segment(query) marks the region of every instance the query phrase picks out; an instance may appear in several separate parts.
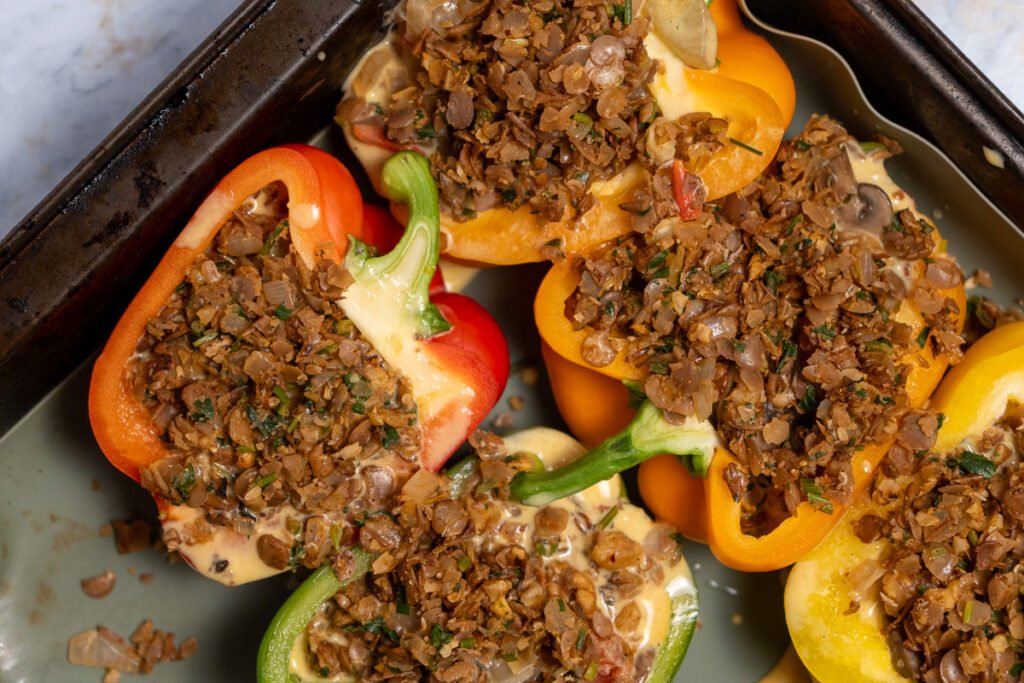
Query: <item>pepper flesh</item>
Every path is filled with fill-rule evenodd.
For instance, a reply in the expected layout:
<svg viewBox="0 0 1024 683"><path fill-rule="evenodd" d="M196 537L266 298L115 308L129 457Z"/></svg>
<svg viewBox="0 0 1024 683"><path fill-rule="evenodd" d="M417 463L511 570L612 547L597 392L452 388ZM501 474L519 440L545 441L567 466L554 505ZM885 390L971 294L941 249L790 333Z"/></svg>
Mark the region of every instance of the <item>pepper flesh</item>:
<svg viewBox="0 0 1024 683"><path fill-rule="evenodd" d="M424 467L435 472L482 421L501 395L508 375L508 355L505 340L493 318L470 299L456 294L429 295L439 256L440 226L437 192L426 158L416 153L404 150L386 161L382 177L384 192L392 199L409 205L407 226L399 243L386 255L371 258L367 247L355 240L345 263L354 280L342 296L341 307L383 358L402 371L410 383L417 406L421 440L419 463Z"/></svg>
<svg viewBox="0 0 1024 683"><path fill-rule="evenodd" d="M642 463L639 478L641 494L657 517L674 523L688 538L707 542L718 559L731 568L743 571L769 571L793 564L819 543L840 520L844 507L836 504L832 515L821 511L806 502L799 505L795 514L769 533L757 538L743 532L741 506L734 500L722 474L735 459L728 451L720 448L711 462L706 478L694 481L684 468L658 457ZM576 289L580 277L567 261L553 266L541 283L533 306L539 334L551 350L544 356L551 369L552 389L570 431L585 433L593 443L614 433L594 423L590 413L606 412L605 403L621 405L629 393L625 386L615 387L610 380L641 380L642 370L626 361L621 353L606 367L593 367L583 359L580 349L588 333L586 329L575 329L565 314L565 302ZM923 405L948 366L948 357L935 355L928 343L908 361L911 369L905 383L910 407ZM865 448L854 455L854 497L866 486L871 474L892 442L888 440ZM575 382L560 382L559 377L580 377L581 371L568 372L561 361L609 378L607 393L580 393ZM891 317L910 326L915 337L925 328L922 317L907 300ZM966 301L962 286L939 292L955 301L960 312L956 326L962 327ZM704 519L694 513L701 501L693 496L698 487L703 491Z"/></svg>
<svg viewBox="0 0 1024 683"><path fill-rule="evenodd" d="M95 438L109 462L133 479L139 481L139 469L165 457L169 452L146 408L134 395L124 376L125 369L145 331L146 322L158 314L197 256L204 252L233 211L247 198L274 181L281 181L286 187L293 244L307 267L313 267L317 258L341 259L349 235L361 236L362 216L362 199L354 180L342 164L325 152L303 145L291 145L269 149L250 157L222 179L200 206L126 310L94 365L89 394L89 415Z"/></svg>
<svg viewBox="0 0 1024 683"><path fill-rule="evenodd" d="M768 93L780 108L786 127L792 121L796 102L795 84L792 75L781 56L764 37L748 29L744 23L737 3L733 0L716 0L710 4L709 10L717 28L719 61L717 74L754 85Z"/></svg>
<svg viewBox="0 0 1024 683"><path fill-rule="evenodd" d="M823 543L795 565L787 581L785 600L787 623L794 645L804 664L817 679L827 681L906 681L893 665L884 629L883 609L862 597L859 611L849 613L852 595L846 572L865 562L876 561L885 550L886 540L864 543L854 533L853 521L866 513L887 514L864 495L851 509L843 523L833 531ZM947 453L967 438L981 434L1002 416L1010 403L1024 403L1024 321L997 327L968 349L962 361L947 374L933 395L929 406L945 416L931 452Z"/></svg>

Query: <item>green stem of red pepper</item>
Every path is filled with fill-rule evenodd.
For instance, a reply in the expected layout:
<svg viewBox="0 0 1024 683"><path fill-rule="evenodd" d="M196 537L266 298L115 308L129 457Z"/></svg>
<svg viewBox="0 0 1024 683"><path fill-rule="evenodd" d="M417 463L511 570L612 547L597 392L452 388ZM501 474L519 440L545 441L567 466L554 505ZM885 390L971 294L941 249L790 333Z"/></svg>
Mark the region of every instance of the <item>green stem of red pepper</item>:
<svg viewBox="0 0 1024 683"><path fill-rule="evenodd" d="M482 421L500 397L508 377L508 354L505 339L493 318L474 301L458 294L438 293L431 301L431 284L437 269L440 247L440 219L437 190L426 158L407 150L391 157L382 169L382 186L389 198L408 206L408 221L403 236L389 253L374 257L374 248L353 238L344 263L355 281L346 289L341 302L343 310L383 358L406 377L415 400L421 433L420 465L435 472Z"/></svg>
<svg viewBox="0 0 1024 683"><path fill-rule="evenodd" d="M430 174L429 162L421 155L407 151L396 154L385 163L382 173L383 190L391 198L409 206L409 220L401 239L392 250L380 256L371 257L375 250L355 237L350 237L350 247L345 259L345 265L357 283L385 279L392 280L400 286L402 294L401 304L416 318L419 338L428 338L450 330L451 325L430 301L430 286L437 268L440 251L440 220L437 191Z"/></svg>

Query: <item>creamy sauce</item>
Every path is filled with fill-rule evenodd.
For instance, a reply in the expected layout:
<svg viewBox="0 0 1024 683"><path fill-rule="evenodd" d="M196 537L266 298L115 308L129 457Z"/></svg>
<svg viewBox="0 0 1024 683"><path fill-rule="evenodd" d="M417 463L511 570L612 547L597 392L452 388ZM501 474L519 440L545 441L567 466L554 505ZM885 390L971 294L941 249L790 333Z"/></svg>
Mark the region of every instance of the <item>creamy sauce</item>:
<svg viewBox="0 0 1024 683"><path fill-rule="evenodd" d="M288 505L276 509L266 517L260 517L254 524L254 532L249 536L244 536L227 527L215 526L210 540L197 544L184 544L168 548L177 551L198 573L228 586L234 586L276 575L282 571L266 565L258 555L256 539L268 533L291 546L295 539L287 529L288 520L305 518L294 508ZM170 531L176 531L182 539L190 537L189 525L202 520L206 510L182 506L171 506L162 513L162 525L165 536ZM224 562L228 563L218 572L217 565Z"/></svg>
<svg viewBox="0 0 1024 683"><path fill-rule="evenodd" d="M594 567L586 552L586 537L571 517L580 513L596 525L613 506L621 507L606 529L619 531L642 546L654 523L643 510L624 501L621 476L616 475L577 494L555 501L551 506L566 509L570 514L570 521L562 535L562 543L551 559L560 559L582 570L590 572L595 581L599 607L613 622L619 610L627 604L609 605L602 592L602 572ZM646 584L633 600L643 615L636 634L621 634L636 651L649 647L657 648L664 642L669 630L671 618L671 601L676 595L694 591L693 577L684 559L673 566L666 566L664 580L659 584ZM586 450L579 442L562 432L547 428L533 428L505 438L509 452L523 451L536 454L548 468L554 469L581 456ZM539 508L517 506L522 510L516 520L532 523Z"/></svg>
<svg viewBox="0 0 1024 683"><path fill-rule="evenodd" d="M884 190L891 200L894 212L898 212L904 209L910 209L917 214L915 204L910 195L894 182L885 168L883 159L876 155L863 152L857 144L853 143L845 147L852 166L855 178L858 183L874 184Z"/></svg>

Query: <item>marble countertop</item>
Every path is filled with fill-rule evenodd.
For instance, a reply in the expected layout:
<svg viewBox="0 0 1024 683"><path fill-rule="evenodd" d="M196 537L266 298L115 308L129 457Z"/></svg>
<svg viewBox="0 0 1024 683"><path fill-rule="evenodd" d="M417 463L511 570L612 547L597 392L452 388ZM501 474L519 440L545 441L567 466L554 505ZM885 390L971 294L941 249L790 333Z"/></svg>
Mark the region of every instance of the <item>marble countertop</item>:
<svg viewBox="0 0 1024 683"><path fill-rule="evenodd" d="M10 36L0 54L0 195L0 239L5 235L90 151L240 4L235 0L0 0L0 11ZM1024 80L1019 76L1024 63L1024 4L1016 0L918 0L919 7L1020 107L1024 108Z"/></svg>

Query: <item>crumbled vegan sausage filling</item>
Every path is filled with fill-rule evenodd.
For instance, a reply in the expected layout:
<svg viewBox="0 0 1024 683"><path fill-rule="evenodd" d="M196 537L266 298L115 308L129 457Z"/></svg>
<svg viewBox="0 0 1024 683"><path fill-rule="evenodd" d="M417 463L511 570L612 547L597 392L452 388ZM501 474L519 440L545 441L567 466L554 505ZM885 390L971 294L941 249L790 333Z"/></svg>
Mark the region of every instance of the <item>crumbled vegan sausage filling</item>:
<svg viewBox="0 0 1024 683"><path fill-rule="evenodd" d="M872 501L881 507L879 514L869 513L856 520L853 529L863 542L884 538L890 542L879 562L856 568L853 574L878 583L894 663L903 675L918 681L990 681L1017 680L1022 668L1020 650L1024 636L1023 569L1024 549L1024 411L1013 405L997 424L969 443L948 453L933 452L938 416L921 412L911 421L930 425L901 432L894 449L872 486Z"/></svg>
<svg viewBox="0 0 1024 683"><path fill-rule="evenodd" d="M647 170L646 181L621 208L631 212L636 228L652 225L661 217L679 213L671 192L671 159L680 158L698 175L704 161L727 143L728 122L700 112L672 120L662 117L648 87L658 67L643 45L650 21L646 16L629 16L629 4L615 5L599 0L486 0L455 3L434 10L429 18L419 17L429 3L406 3L391 45L411 68L403 83L395 83L374 102L355 94L339 104L339 119L352 127L358 139L361 130L372 130L389 144L429 151L442 202L455 220L464 220L498 205L513 209L525 205L548 221L560 221L571 206L580 215L592 207L591 183L613 177L635 160ZM371 57L357 76L366 83L380 77L381 64Z"/></svg>
<svg viewBox="0 0 1024 683"><path fill-rule="evenodd" d="M419 444L415 405L406 382L367 343L336 303L350 277L340 264L323 260L310 272L291 248L284 186L276 182L247 200L225 225L207 252L198 257L159 315L149 320L126 375L166 441L171 454L141 471L142 485L168 502L203 510L204 518L189 527L192 538L165 539L171 548L176 543L204 541L216 527L230 527L247 537L258 530L258 519L283 506L294 508L297 540L291 547L270 534L259 538L258 551L265 564L278 568L300 561L309 568L318 567L332 547L331 536L338 536L338 522L391 495L411 469Z"/></svg>
<svg viewBox="0 0 1024 683"><path fill-rule="evenodd" d="M629 236L578 263L582 276L576 294L566 302L566 313L577 327L591 329L580 352L593 366L606 366L620 354L647 372L643 388L649 399L673 420L691 416L711 419L740 463L725 471L726 482L745 508L745 532L757 535L772 530L804 499L827 511L835 500L847 500L852 484L851 460L858 449L891 436L908 407L905 385L909 359L928 345L957 359L961 340L954 327L956 303L938 290L959 284L963 277L953 260L935 252L934 227L908 209L895 213L881 188L856 182L848 154L863 153L842 127L826 117L814 117L797 139L783 146L773 164L756 182L714 204L707 204L696 220L664 219L647 232ZM928 330L920 335L894 316L905 300L915 304Z"/></svg>
<svg viewBox="0 0 1024 683"><path fill-rule="evenodd" d="M636 600L645 584L662 582L683 557L672 528L654 523L642 545L614 527L612 513L599 512L592 520L583 509L557 505L533 511L508 501L508 483L516 473L533 467L532 458L509 453L495 435L476 433L471 440L482 460L476 472L462 485L463 495L452 497L446 478L420 470L407 482L387 512L365 517L360 533L360 544L378 556L367 578L349 584L324 605L307 627L305 653L311 670L323 676L354 674L364 681L404 680L472 683L507 679L537 681L586 680L601 683L644 680L655 658L654 646L639 647L642 609ZM344 552L334 562L339 578L351 573Z"/></svg>

